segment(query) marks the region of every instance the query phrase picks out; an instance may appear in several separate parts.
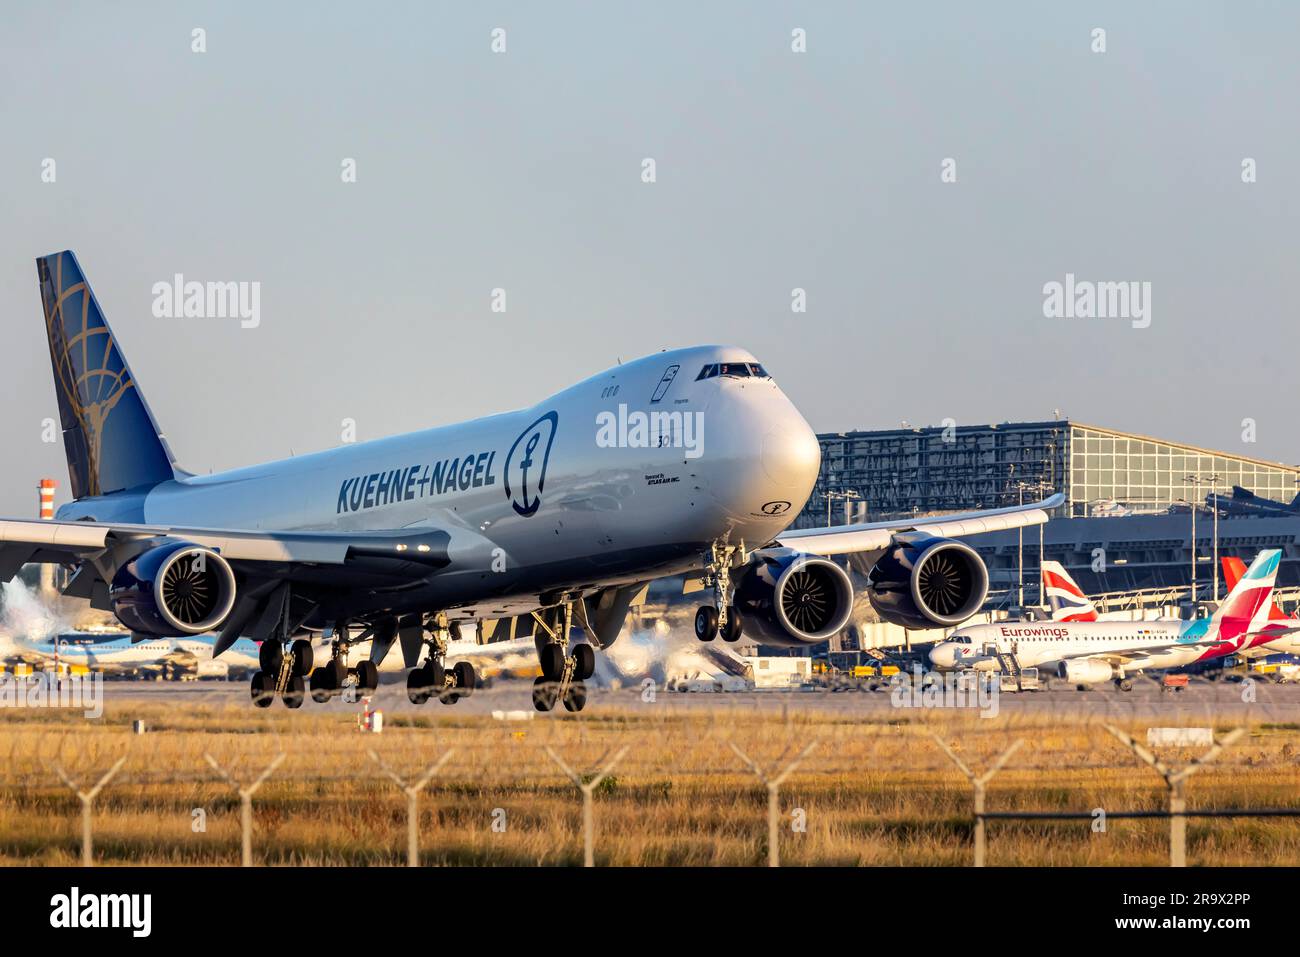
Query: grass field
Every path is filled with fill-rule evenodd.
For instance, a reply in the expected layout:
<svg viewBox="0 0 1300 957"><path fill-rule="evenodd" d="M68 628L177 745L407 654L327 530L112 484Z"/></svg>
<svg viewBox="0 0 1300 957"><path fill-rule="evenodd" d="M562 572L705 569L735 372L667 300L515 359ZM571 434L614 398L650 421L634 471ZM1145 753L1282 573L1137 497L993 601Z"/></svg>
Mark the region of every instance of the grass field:
<svg viewBox="0 0 1300 957"><path fill-rule="evenodd" d="M257 864L405 864L407 799L367 752L371 750L408 781L450 749L453 753L419 801L420 862L427 865L570 865L582 863L581 796L545 749L588 776L622 747L628 751L593 796L597 865L757 865L767 860L767 792L731 745L774 772L811 743L813 749L780 789L781 857L784 865L967 865L972 859L971 787L931 737L937 733L978 774L1016 738L1025 744L989 786L988 810L1162 810L1167 796L1161 779L1098 724L1028 716L989 720L951 711L869 717L732 709L685 714L609 709L516 723L444 711L391 715L382 735L359 733L352 715L335 712L254 711L250 707L110 702L102 720L91 722L63 711L8 711L0 728L0 862L11 865L79 863L82 805L57 776L60 767L84 789L123 756L125 763L94 804L94 855L98 864L238 864L240 853L239 800L205 760L208 753L239 781L251 780L282 751L286 758L254 796L253 858ZM1168 861L1168 823L1153 821L1111 821L1103 834L1086 821L989 823L990 865L1165 865ZM1260 723L1188 784L1188 808L1300 807L1300 726ZM1300 818L1190 821L1189 864L1300 864ZM1186 763L1200 751L1162 750L1170 763ZM132 734L132 719L147 721L149 734ZM1126 728L1142 741L1146 725L1129 722Z"/></svg>

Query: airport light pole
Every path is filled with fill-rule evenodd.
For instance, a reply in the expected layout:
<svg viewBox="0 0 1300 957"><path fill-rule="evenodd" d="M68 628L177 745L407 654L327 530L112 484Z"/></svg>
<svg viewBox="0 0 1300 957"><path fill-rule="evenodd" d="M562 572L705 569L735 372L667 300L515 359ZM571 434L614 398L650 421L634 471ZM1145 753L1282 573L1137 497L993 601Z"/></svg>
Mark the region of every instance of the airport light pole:
<svg viewBox="0 0 1300 957"><path fill-rule="evenodd" d="M1018 529L1018 605L1022 610L1024 606L1023 553L1023 526ZM1025 489L1034 489L1040 496L1045 489L1051 487L1043 480L1029 481L1022 480L1016 483L1019 493L1019 504L1023 507ZM1042 569L1044 541L1043 534L1043 524L1039 523L1039 604L1043 604L1042 593Z"/></svg>
<svg viewBox="0 0 1300 957"><path fill-rule="evenodd" d="M1212 523L1212 561L1213 587L1212 600L1218 603L1219 592L1218 518L1219 514L1217 489L1222 478L1216 474L1205 476L1197 474L1187 474L1186 479L1198 489L1197 501L1191 502L1193 538L1192 542L1193 602L1195 602L1195 573L1197 561L1195 538L1195 516L1199 501L1199 488L1209 484L1213 498Z"/></svg>
<svg viewBox="0 0 1300 957"><path fill-rule="evenodd" d="M837 491L829 489L823 494L827 501L827 527L831 527L832 509L832 504L834 500L842 500L847 501L861 498L861 496L856 490L848 489Z"/></svg>

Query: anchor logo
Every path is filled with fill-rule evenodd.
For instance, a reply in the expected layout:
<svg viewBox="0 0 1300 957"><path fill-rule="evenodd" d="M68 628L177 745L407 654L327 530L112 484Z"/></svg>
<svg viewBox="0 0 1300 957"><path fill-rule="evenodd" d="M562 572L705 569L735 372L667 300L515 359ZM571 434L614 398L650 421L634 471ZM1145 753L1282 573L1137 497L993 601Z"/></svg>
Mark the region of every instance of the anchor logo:
<svg viewBox="0 0 1300 957"><path fill-rule="evenodd" d="M529 517L539 510L550 453L558 423L558 414L553 411L542 416L534 422L515 440L506 457L503 486L506 496L511 500L513 508L520 516Z"/></svg>

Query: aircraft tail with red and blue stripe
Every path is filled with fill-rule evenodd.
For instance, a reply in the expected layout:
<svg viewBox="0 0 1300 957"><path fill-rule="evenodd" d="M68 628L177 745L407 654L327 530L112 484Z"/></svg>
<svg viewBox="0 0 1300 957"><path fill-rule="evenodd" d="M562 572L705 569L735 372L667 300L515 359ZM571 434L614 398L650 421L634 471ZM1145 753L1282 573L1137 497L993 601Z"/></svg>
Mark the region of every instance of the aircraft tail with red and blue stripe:
<svg viewBox="0 0 1300 957"><path fill-rule="evenodd" d="M1092 602L1068 574L1060 563L1052 561L1042 561L1042 589L1052 613L1052 620L1066 622L1090 622L1098 620L1098 615Z"/></svg>

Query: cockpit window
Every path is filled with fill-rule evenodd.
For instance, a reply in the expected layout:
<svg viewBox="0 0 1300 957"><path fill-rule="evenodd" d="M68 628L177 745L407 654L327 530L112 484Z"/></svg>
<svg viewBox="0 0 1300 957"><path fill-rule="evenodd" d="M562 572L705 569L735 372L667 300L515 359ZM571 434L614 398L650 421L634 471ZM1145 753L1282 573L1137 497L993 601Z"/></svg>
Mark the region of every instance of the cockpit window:
<svg viewBox="0 0 1300 957"><path fill-rule="evenodd" d="M735 362L731 363L717 363L704 366L698 376L696 381L720 376L770 378L765 369L759 363L746 363Z"/></svg>

